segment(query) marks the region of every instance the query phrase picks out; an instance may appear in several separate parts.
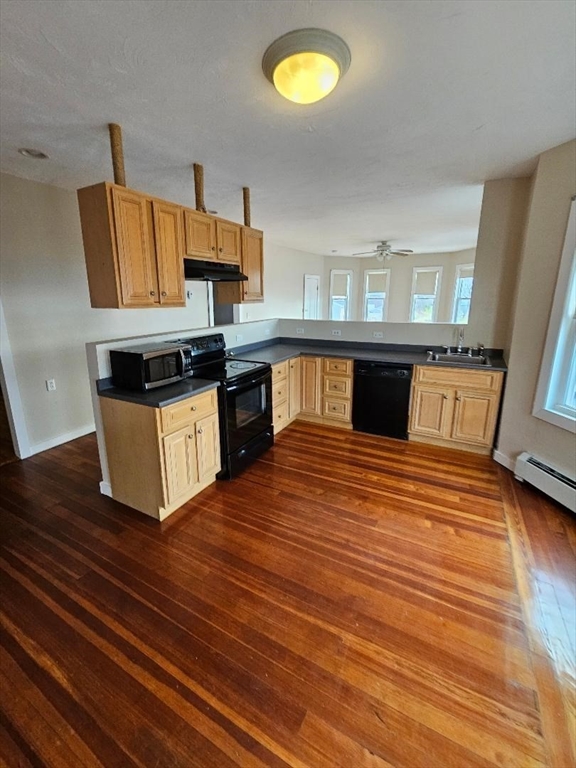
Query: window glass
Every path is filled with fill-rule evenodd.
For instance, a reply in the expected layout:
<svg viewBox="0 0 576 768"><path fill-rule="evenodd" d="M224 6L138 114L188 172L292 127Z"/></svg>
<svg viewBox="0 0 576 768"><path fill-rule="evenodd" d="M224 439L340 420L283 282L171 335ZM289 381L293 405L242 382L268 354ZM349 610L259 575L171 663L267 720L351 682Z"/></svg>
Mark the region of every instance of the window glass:
<svg viewBox="0 0 576 768"><path fill-rule="evenodd" d="M365 275L364 308L363 315L363 320L370 322L381 322L386 320L387 312L387 299L390 270L366 270Z"/></svg>
<svg viewBox="0 0 576 768"><path fill-rule="evenodd" d="M350 310L352 277L353 273L349 270L331 270L330 277L330 320L339 321L349 320L350 316Z"/></svg>
<svg viewBox="0 0 576 768"><path fill-rule="evenodd" d="M442 269L441 267L414 267L413 272L412 289L410 315L410 321L418 323L430 323L436 321L438 306L438 301Z"/></svg>
<svg viewBox="0 0 576 768"><path fill-rule="evenodd" d="M459 325L468 323L473 285L473 265L458 265L456 273L454 299L452 317L452 322Z"/></svg>

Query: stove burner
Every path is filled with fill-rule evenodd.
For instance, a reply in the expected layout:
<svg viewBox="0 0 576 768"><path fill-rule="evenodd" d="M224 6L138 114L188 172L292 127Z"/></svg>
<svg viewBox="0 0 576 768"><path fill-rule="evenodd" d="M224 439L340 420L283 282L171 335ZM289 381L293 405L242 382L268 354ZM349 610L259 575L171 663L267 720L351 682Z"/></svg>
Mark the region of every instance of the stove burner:
<svg viewBox="0 0 576 768"><path fill-rule="evenodd" d="M256 363L247 362L239 361L235 361L227 364L231 369L249 369L255 367Z"/></svg>

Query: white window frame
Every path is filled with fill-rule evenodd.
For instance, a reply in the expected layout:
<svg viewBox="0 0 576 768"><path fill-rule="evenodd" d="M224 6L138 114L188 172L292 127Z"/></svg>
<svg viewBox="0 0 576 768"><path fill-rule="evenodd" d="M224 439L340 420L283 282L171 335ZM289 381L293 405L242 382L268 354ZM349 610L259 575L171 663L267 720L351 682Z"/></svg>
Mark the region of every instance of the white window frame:
<svg viewBox="0 0 576 768"><path fill-rule="evenodd" d="M452 323L456 325L456 315L458 299L459 298L458 293L459 280L461 279L463 271L467 271L471 270L474 271L474 263L469 264L461 264L457 265L455 278L453 299L452 310ZM472 274L472 279L474 279L474 274Z"/></svg>
<svg viewBox="0 0 576 768"><path fill-rule="evenodd" d="M574 283L576 266L576 199L573 197L565 238L543 354L532 413L536 417L576 434L576 415L570 414L571 410L556 402L560 391L565 391L575 374L562 352L576 343L576 317L569 315L568 310L575 297L570 294L576 291L576 287Z"/></svg>
<svg viewBox="0 0 576 768"><path fill-rule="evenodd" d="M413 267L412 274L412 283L410 305L409 322L413 322L416 323L417 321L412 320L414 307L414 299L416 295L421 296L432 296L432 294L416 294L415 292L417 277L418 274L424 272L437 272L436 291L434 295L433 315L431 323L437 322L439 304L442 282L443 266L431 266L429 267Z"/></svg>
<svg viewBox="0 0 576 768"><path fill-rule="evenodd" d="M329 320L335 322L340 322L336 320L333 320L332 315L333 285L335 275L348 275L348 282L347 286L348 290L346 298L347 299L346 306L346 315L344 319L347 321L350 320L352 299L353 281L353 277L354 275L353 270L339 269L330 269L330 276L329 306L328 309Z"/></svg>
<svg viewBox="0 0 576 768"><path fill-rule="evenodd" d="M387 322L390 290L391 269L370 269L364 271L364 285L362 311L362 317L363 321L367 322L367 302L368 298L369 276L372 274L386 274L386 290L384 294L384 309L381 321L375 321L378 322Z"/></svg>

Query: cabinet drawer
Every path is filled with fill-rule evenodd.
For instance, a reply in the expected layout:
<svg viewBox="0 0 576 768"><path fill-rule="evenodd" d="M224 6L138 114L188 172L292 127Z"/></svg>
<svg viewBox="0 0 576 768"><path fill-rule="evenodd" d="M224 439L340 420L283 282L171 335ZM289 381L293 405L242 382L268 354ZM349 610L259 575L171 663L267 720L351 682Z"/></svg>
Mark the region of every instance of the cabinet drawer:
<svg viewBox="0 0 576 768"><path fill-rule="evenodd" d="M349 400L328 398L324 397L322 401L322 416L341 421L350 422L351 405Z"/></svg>
<svg viewBox="0 0 576 768"><path fill-rule="evenodd" d="M456 387L460 389L468 389L476 391L487 391L496 392L500 390L503 374L504 373L488 369L478 370L445 368L428 366L415 366L414 371L414 382L437 386Z"/></svg>
<svg viewBox="0 0 576 768"><path fill-rule="evenodd" d="M272 394L273 404L273 408L288 400L288 396L289 388L288 383L288 379L281 379L273 382Z"/></svg>
<svg viewBox="0 0 576 768"><path fill-rule="evenodd" d="M161 417L161 428L163 433L167 433L178 429L187 424L192 423L198 419L217 411L217 390L213 389L205 393L200 394L161 409L160 413Z"/></svg>
<svg viewBox="0 0 576 768"><path fill-rule="evenodd" d="M328 358L324 358L323 365L323 370L324 374L337 374L351 376L353 369L353 361L348 359Z"/></svg>
<svg viewBox="0 0 576 768"><path fill-rule="evenodd" d="M276 434L284 428L288 422L288 403L286 402L278 406L275 406L273 410L273 422L274 430Z"/></svg>
<svg viewBox="0 0 576 768"><path fill-rule="evenodd" d="M283 361L285 362L278 363L272 366L272 373L273 381L279 379L287 377L288 373L288 361Z"/></svg>
<svg viewBox="0 0 576 768"><path fill-rule="evenodd" d="M324 395L335 395L344 398L351 399L352 379L344 376L334 376L324 375L323 380L323 391Z"/></svg>

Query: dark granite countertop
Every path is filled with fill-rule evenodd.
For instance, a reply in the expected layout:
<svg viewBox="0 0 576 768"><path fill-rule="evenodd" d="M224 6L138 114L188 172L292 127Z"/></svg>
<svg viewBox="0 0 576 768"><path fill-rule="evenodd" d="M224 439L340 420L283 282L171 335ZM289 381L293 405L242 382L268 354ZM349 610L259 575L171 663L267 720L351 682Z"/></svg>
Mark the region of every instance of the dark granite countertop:
<svg viewBox="0 0 576 768"><path fill-rule="evenodd" d="M434 367L465 368L465 361L457 365L446 363L427 363L427 352L421 347L406 347L394 349L378 349L378 345L363 345L355 346L349 343L344 343L340 346L338 342L334 342L323 345L321 341L317 344L298 344L295 340L289 342L273 343L269 345L247 351L234 350L235 356L239 359L274 364L299 355L326 357L338 357L372 361L419 365L429 365ZM492 356L488 353L491 366L468 366L472 369L484 370L488 367L493 370L506 371L507 367L501 355Z"/></svg>
<svg viewBox="0 0 576 768"><path fill-rule="evenodd" d="M97 384L99 396L130 402L156 408L161 408L201 393L218 387L218 382L197 378L190 378L183 381L143 392L134 391L113 387L109 379L100 380Z"/></svg>

